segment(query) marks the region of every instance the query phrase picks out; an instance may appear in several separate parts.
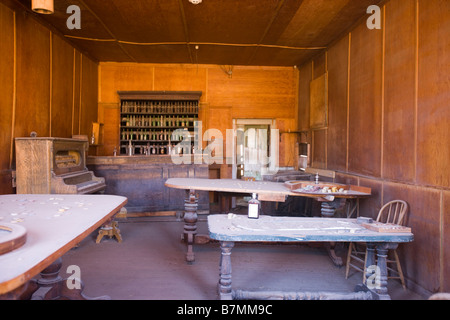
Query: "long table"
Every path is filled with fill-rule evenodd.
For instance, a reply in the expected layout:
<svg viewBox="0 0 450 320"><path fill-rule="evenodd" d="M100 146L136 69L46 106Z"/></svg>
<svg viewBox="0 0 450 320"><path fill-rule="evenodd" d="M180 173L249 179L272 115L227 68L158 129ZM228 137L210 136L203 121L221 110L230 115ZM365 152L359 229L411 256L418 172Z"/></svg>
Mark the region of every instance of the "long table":
<svg viewBox="0 0 450 320"><path fill-rule="evenodd" d="M370 230L357 223L355 219L321 218L285 217L262 216L258 219L251 219L243 215L227 214L229 215L208 215L208 225L210 238L220 241L221 256L220 263L219 294L222 300L239 299L359 299L363 300L380 299L390 299L387 287L387 267L386 262L387 250L396 248L399 243L405 243L413 241L413 234L409 232L385 233ZM286 292L276 291L264 292L240 290L232 290L231 259L231 252L235 242L260 242L365 242L367 246L366 270L371 271L366 274L366 284L358 285L354 292L350 293L322 292Z"/></svg>
<svg viewBox="0 0 450 320"><path fill-rule="evenodd" d="M336 204L336 200L345 199L356 199L370 196L370 188L362 188L363 191L357 190L350 190L345 193L340 193L326 194L315 192L297 192L287 187L285 183L266 181L247 181L235 179L211 179L189 178L170 178L164 183L167 187L186 190L187 196L185 201L184 228L183 236L187 244L186 261L190 263L195 262L195 255L193 251L193 246L197 232L197 208L198 204L197 191L208 191L223 192L231 194L248 194L257 193L259 201L267 201L284 202L288 196L302 196L316 199L322 203L322 215L331 216L330 211L334 213ZM330 256L336 265L342 265L342 260L336 255L332 246L328 248ZM310 184L314 182L305 181L305 183Z"/></svg>
<svg viewBox="0 0 450 320"><path fill-rule="evenodd" d="M111 220L127 202L127 198L119 196L99 195L76 195L54 194L34 195L0 195L0 225L14 225L25 231L24 244L5 253L0 256L0 299L29 299L35 291L42 287L51 287L47 294L48 298L64 297L87 298L82 293L82 286L73 282L73 291L65 285L66 283L58 274L62 264L61 258L64 254L92 232ZM10 237L7 231L3 231L3 238ZM42 277L38 280L32 279L40 273ZM0 234L0 242L2 242L2 234Z"/></svg>

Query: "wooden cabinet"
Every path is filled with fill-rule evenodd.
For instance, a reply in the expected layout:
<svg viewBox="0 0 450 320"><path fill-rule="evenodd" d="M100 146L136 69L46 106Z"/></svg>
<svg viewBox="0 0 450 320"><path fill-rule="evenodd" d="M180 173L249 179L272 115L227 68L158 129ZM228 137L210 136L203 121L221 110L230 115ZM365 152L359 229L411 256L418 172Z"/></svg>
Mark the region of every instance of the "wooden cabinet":
<svg viewBox="0 0 450 320"><path fill-rule="evenodd" d="M194 144L194 130L196 121L198 121L199 107L199 102L202 92L150 91L118 91L121 100L120 127L120 154L135 155L165 155L173 153L188 152L192 153ZM177 149L177 145L182 141L186 141L190 140L189 150L185 150Z"/></svg>

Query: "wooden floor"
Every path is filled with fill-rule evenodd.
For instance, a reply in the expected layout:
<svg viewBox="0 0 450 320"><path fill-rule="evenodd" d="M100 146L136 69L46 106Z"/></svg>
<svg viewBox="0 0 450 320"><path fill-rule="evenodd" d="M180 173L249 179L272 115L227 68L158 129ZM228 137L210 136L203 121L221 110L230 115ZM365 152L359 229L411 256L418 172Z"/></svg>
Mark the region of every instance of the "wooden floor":
<svg viewBox="0 0 450 320"><path fill-rule="evenodd" d="M65 273L68 265L78 265L81 270L81 278L85 286L84 292L87 296L94 297L108 295L115 300L214 300L218 298L216 290L218 281L220 252L218 242L195 246L196 262L190 265L185 262L185 246L180 237L183 229L183 222L173 217L155 217L153 218L129 218L118 222L124 242L120 243L113 239L105 238L98 244L94 243L98 232L95 232L82 241L77 248L71 250L63 256L63 267L60 275L65 278L71 275ZM305 245L285 245L237 244L232 252L233 288L261 290L270 290L352 292L356 284L361 283L361 273L356 273L345 280L345 267L339 268L333 265L324 248ZM389 280L389 292L393 300L419 300L424 298L408 290L403 290L397 280ZM198 226L199 233L207 233L206 216L201 216Z"/></svg>

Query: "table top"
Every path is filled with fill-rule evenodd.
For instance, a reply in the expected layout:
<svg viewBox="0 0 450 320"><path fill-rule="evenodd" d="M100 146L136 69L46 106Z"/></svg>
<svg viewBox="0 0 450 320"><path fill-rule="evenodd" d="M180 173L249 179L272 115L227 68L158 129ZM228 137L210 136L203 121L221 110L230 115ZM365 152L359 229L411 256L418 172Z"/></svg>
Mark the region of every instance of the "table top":
<svg viewBox="0 0 450 320"><path fill-rule="evenodd" d="M371 194L358 191L354 191L350 190L345 193L339 193L329 194L306 192L295 192L286 187L285 183L266 181L248 181L236 179L213 179L191 178L169 178L165 184L168 187L180 189L192 189L200 191L213 191L239 193L257 193L260 200L278 200L277 196L300 196L317 198L321 198L327 201L333 200L335 198L355 198L368 196ZM310 183L314 182L306 181Z"/></svg>
<svg viewBox="0 0 450 320"><path fill-rule="evenodd" d="M245 215L230 214L208 215L208 225L210 237L215 240L236 242L245 241L286 242L307 242L311 241L324 242L394 242L396 243L413 241L413 234L409 232L387 233L379 232L370 230L357 223L355 219L321 218L299 217L278 217L262 215L257 219L250 219Z"/></svg>
<svg viewBox="0 0 450 320"><path fill-rule="evenodd" d="M103 224L126 204L127 198L119 196L101 195L57 195L53 194L39 195L14 195L0 195L0 224L14 224L22 226L27 230L26 241L24 245L12 251L0 255L0 294L11 291L25 283L38 274L52 263L77 244L84 238Z"/></svg>

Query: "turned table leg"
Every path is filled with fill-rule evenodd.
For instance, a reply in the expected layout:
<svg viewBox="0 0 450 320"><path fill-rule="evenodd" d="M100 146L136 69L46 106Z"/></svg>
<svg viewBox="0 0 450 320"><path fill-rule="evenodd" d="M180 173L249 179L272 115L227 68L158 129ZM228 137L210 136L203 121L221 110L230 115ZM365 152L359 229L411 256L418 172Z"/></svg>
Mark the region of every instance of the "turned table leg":
<svg viewBox="0 0 450 320"><path fill-rule="evenodd" d="M368 289L373 292L377 299L384 300L390 300L390 295L388 294L387 281L388 283L387 270L387 253L389 249L394 249L399 244L395 243L367 243L367 248L365 268L365 282L364 286ZM374 257L376 252L376 258Z"/></svg>
<svg viewBox="0 0 450 320"><path fill-rule="evenodd" d="M378 295L380 299L386 300L390 300L390 297L388 293L387 284L388 280L387 267L387 258L388 250L393 249L397 247L397 243L384 243L377 245L377 269L379 272L379 287L375 290Z"/></svg>
<svg viewBox="0 0 450 320"><path fill-rule="evenodd" d="M197 214L198 200L196 196L195 191L191 189L189 191L187 199L185 200L184 227L184 232L183 236L187 244L187 248L186 261L190 263L195 262L195 256L193 250L193 245L195 240L195 236L197 232L197 224L198 216Z"/></svg>
<svg viewBox="0 0 450 320"><path fill-rule="evenodd" d="M221 253L220 264L219 292L220 300L233 300L232 291L232 278L231 255L231 251L234 246L234 242L222 241L224 242L220 242Z"/></svg>
<svg viewBox="0 0 450 320"><path fill-rule="evenodd" d="M375 247L376 247L374 243L367 243L366 248L366 258L364 270L363 280L363 284L364 284L371 288L371 289L376 287L377 285L378 277L377 279L375 252Z"/></svg>
<svg viewBox="0 0 450 320"><path fill-rule="evenodd" d="M50 288L47 292L44 297L45 300L107 300L111 299L109 296L105 296L97 297L93 298L85 296L83 293L84 286L80 279L72 279L74 280L63 279L59 274L60 270L62 266L62 259L58 257L50 266L43 270L40 274L41 278L37 280L37 285L40 287L46 287ZM69 288L68 282L71 281L71 285Z"/></svg>

